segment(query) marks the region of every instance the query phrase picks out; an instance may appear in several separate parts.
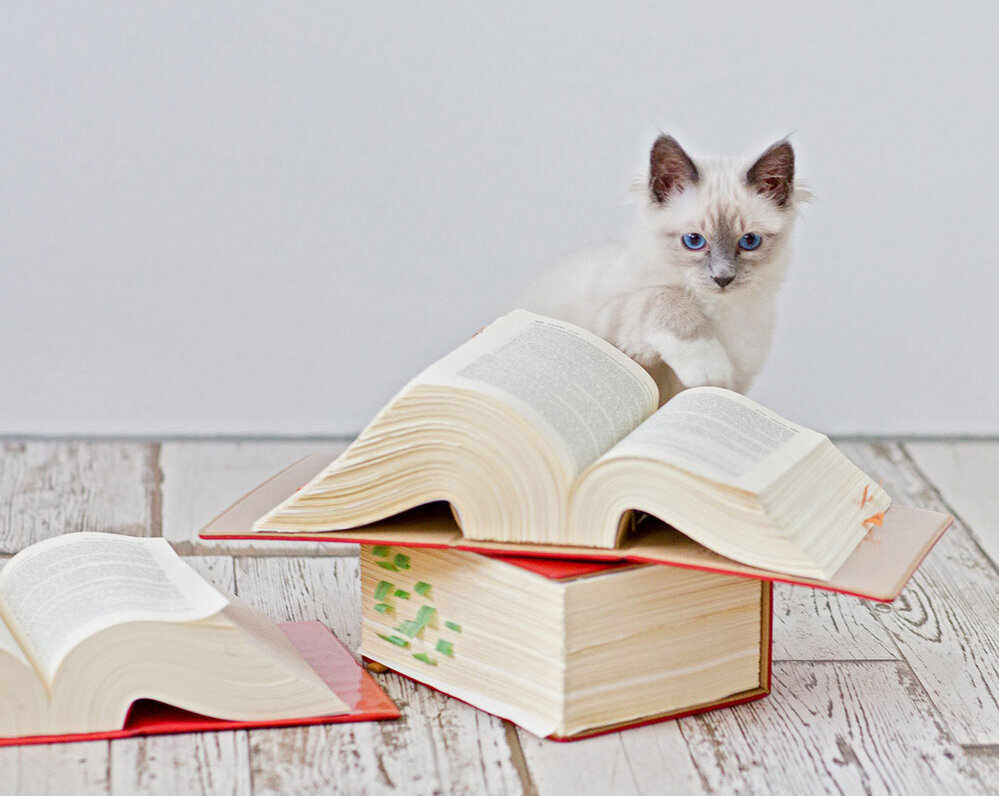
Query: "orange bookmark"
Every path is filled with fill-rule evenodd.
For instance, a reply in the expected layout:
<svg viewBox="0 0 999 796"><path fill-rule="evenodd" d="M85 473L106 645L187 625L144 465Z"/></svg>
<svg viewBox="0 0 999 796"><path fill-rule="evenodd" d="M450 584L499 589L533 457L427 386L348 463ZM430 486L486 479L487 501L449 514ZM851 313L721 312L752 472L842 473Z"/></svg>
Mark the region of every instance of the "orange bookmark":
<svg viewBox="0 0 999 796"><path fill-rule="evenodd" d="M884 512L879 512L864 520L862 524L868 528L868 532L865 539L875 543L881 543L873 537L874 527L883 527L884 516Z"/></svg>
<svg viewBox="0 0 999 796"><path fill-rule="evenodd" d="M864 520L862 524L866 526L869 525L873 526L882 527L884 519L884 512L879 512Z"/></svg>

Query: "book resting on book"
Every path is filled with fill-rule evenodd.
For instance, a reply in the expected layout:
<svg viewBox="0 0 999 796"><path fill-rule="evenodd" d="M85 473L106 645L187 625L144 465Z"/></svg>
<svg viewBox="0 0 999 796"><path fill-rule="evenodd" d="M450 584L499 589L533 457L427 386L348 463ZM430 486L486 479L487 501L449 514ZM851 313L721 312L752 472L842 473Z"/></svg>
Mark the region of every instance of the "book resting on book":
<svg viewBox="0 0 999 796"><path fill-rule="evenodd" d="M614 549L591 548L563 545L477 541L464 538L447 503L428 504L363 527L341 531L298 533L252 532L252 522L267 510L287 499L331 463L332 455L313 454L296 461L254 488L207 524L199 533L204 539L273 539L457 549L482 553L578 560L654 563L759 579L793 583L881 601L893 601L953 520L946 514L898 504L885 514L882 526L874 526L831 579L823 580L774 572L725 558L651 516L644 515L626 535L623 545Z"/></svg>
<svg viewBox="0 0 999 796"><path fill-rule="evenodd" d="M165 540L86 532L58 536L32 545L14 556L0 571L0 745L12 740L121 735L227 728L230 721L243 726L397 717L397 710L351 656L320 623L296 623L280 627L242 603L217 591L176 555ZM152 700L172 707L160 709L142 701Z"/></svg>
<svg viewBox="0 0 999 796"><path fill-rule="evenodd" d="M488 712L513 721L538 736L568 740L762 698L770 691L771 583L658 565L614 564L486 555L454 550L361 545L362 651L365 657Z"/></svg>
<svg viewBox="0 0 999 796"><path fill-rule="evenodd" d="M875 525L891 515L889 496L821 434L792 423L739 394L714 387L683 391L657 410L656 384L642 368L608 343L578 327L518 310L502 317L414 378L383 408L342 455L254 523L252 531L264 534L326 532L356 529L433 501L448 501L466 542L550 545L611 549L625 545L635 512L655 516L717 554L749 566L809 579L830 580Z"/></svg>

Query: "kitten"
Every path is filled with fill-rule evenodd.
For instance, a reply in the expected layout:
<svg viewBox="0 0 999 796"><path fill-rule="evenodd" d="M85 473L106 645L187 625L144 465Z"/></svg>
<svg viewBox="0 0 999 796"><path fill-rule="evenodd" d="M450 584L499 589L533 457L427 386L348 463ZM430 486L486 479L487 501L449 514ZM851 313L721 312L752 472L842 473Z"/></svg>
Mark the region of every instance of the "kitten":
<svg viewBox="0 0 999 796"><path fill-rule="evenodd" d="M713 385L745 392L766 359L775 323L775 297L788 265L791 228L806 191L794 183L794 151L786 140L774 144L752 163L739 158L691 158L674 138L662 134L651 148L647 181L634 228L624 244L586 250L562 262L536 282L520 302L524 308L581 325L609 341L647 369L659 385L661 404L685 387Z"/></svg>

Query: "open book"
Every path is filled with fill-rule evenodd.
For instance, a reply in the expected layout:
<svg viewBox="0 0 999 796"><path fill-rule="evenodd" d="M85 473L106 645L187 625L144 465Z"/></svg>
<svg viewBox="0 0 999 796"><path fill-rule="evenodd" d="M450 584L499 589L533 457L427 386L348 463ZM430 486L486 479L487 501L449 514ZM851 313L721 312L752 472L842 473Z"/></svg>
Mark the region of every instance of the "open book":
<svg viewBox="0 0 999 796"><path fill-rule="evenodd" d="M0 572L0 745L8 738L126 732L126 718L136 700L154 700L201 715L193 717L197 730L215 726L205 716L260 725L290 720L356 715L357 678L341 699L328 685L343 678L328 670L322 677L295 646L337 643L323 627L319 639L309 626L289 633L242 604L219 593L182 561L164 540L95 533L76 533L44 540L15 555ZM176 710L170 721L146 722L153 732L182 731L193 718ZM374 718L398 715L386 698L377 704L366 703ZM360 672L358 664L341 647L337 665Z"/></svg>
<svg viewBox="0 0 999 796"><path fill-rule="evenodd" d="M425 503L448 500L466 539L615 548L634 510L656 516L722 556L769 570L822 579L830 579L869 530L866 520L881 517L890 504L890 497L834 447L825 436L790 422L739 394L714 387L683 391L657 411L658 392L653 379L627 356L584 329L517 310L501 318L414 378L372 421L345 453L299 491L254 523L255 532L306 532L355 528Z"/></svg>

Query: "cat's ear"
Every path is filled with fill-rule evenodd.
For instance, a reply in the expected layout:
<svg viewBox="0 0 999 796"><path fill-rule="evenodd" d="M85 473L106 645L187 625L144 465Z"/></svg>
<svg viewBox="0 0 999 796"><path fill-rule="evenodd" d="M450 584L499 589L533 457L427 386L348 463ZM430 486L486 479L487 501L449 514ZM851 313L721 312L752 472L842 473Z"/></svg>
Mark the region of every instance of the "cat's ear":
<svg viewBox="0 0 999 796"><path fill-rule="evenodd" d="M794 154L791 144L786 140L782 140L769 147L747 171L746 180L757 193L771 200L780 208L788 204L794 189Z"/></svg>
<svg viewBox="0 0 999 796"><path fill-rule="evenodd" d="M649 187L652 198L660 204L665 203L671 195L682 191L688 184L696 182L699 178L699 173L694 163L676 140L671 136L663 134L654 143L650 154Z"/></svg>

